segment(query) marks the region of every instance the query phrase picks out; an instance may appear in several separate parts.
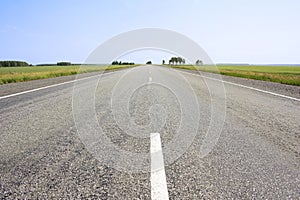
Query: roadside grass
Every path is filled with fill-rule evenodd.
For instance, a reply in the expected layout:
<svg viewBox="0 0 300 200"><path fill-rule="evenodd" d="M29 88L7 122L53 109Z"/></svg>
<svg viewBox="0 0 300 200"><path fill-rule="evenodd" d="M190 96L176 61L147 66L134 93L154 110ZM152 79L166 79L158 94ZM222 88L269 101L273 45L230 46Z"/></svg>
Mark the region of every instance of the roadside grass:
<svg viewBox="0 0 300 200"><path fill-rule="evenodd" d="M83 73L96 72L100 72L106 70L115 70L125 68L135 67L138 65L109 65L111 66L103 65L87 65L83 66L77 65L79 66L42 66L20 67L0 67L0 85L10 83L21 82L33 80L51 78L79 74Z"/></svg>
<svg viewBox="0 0 300 200"><path fill-rule="evenodd" d="M220 65L215 67L213 66L204 66L182 65L176 65L172 68L177 68L191 70L197 70L207 72L215 73L219 73L223 75L239 77L267 81L276 82L284 84L300 86L300 66L256 66L252 65L242 66L225 66Z"/></svg>

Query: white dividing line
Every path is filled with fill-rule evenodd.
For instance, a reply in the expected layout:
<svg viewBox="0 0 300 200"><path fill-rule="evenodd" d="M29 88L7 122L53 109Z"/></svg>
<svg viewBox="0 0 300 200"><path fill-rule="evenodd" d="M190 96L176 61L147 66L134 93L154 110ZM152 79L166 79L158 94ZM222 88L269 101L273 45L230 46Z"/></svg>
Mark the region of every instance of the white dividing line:
<svg viewBox="0 0 300 200"><path fill-rule="evenodd" d="M149 77L149 83L153 82L152 81L152 77Z"/></svg>
<svg viewBox="0 0 300 200"><path fill-rule="evenodd" d="M163 157L162 151L160 134L158 133L151 133L150 137L151 139L151 151L150 149L151 155L151 199L154 200L168 200L169 198L167 186L166 176L165 171Z"/></svg>
<svg viewBox="0 0 300 200"><path fill-rule="evenodd" d="M100 76L100 74L98 75L96 75L84 78L78 79L77 79L70 81L65 82L51 85L38 88L25 91L21 92L8 95L4 96L2 96L1 95L0 100L3 99L4 99L17 96L24 94L25 94L41 90L50 88L60 86L66 84L73 83L77 81L80 81L88 79L94 78L98 76ZM109 74L117 72L116 70L115 72L110 72L101 74L104 75Z"/></svg>
<svg viewBox="0 0 300 200"><path fill-rule="evenodd" d="M201 75L204 78L212 80L221 82L232 85L236 86L241 87L252 90L264 93L276 96L288 99L300 102L300 99L295 98L293 97L280 94L272 92L267 91L252 87L239 84L218 79L205 76ZM196 76L201 76L198 74L190 73L181 71L183 73Z"/></svg>

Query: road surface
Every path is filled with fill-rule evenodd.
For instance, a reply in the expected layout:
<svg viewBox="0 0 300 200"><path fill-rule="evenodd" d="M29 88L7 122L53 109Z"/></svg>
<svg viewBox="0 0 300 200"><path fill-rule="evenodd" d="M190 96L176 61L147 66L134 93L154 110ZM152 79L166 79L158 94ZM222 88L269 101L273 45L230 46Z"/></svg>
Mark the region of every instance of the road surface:
<svg viewBox="0 0 300 200"><path fill-rule="evenodd" d="M153 66L144 66L136 68L104 74L95 89L89 87L99 79L95 76L77 81L68 83L11 96L0 98L0 199L79 199L86 198L109 199L153 199L157 198L186 199L300 199L300 193L300 120L299 100L255 90L209 78L205 78L193 73ZM132 166L124 157L115 157L114 153L103 155L105 151L103 141L95 141L95 145L103 151L92 152L83 140L85 133L77 131L86 125L76 121L76 99L73 94L88 94L89 90L95 93L92 100L87 95L82 95L82 113L89 115L84 110L89 101L93 100L95 113L102 132L119 149L145 156L145 167L139 172L139 165ZM178 157L172 157L174 152L167 150L169 142L177 139ZM187 127L184 137L179 139L174 136L182 125ZM212 142L206 156L201 150L206 142ZM155 163L164 167L157 173L152 169ZM129 164L123 170L117 169L120 162ZM108 155L113 162L105 164L106 160L100 158ZM135 130L125 125L129 122L136 125ZM219 133L218 127L223 127ZM138 172L131 172L134 168ZM189 98L192 93L194 98Z"/></svg>

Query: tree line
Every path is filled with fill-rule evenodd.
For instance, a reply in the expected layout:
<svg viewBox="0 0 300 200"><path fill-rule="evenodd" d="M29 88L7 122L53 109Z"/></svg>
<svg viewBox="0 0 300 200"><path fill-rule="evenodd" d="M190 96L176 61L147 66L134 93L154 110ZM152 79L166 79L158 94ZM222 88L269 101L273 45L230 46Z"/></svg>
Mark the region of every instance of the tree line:
<svg viewBox="0 0 300 200"><path fill-rule="evenodd" d="M26 63L28 62L20 61L0 61L0 67L21 67L34 66L31 64ZM55 64L39 64L35 66L53 66L55 65L60 66L64 66L77 65L79 64L72 64L71 62L67 62L63 61L64 62L58 62Z"/></svg>
<svg viewBox="0 0 300 200"><path fill-rule="evenodd" d="M57 66L68 66L72 65L71 62L57 62Z"/></svg>
<svg viewBox="0 0 300 200"><path fill-rule="evenodd" d="M118 61L114 61L113 60L112 65L133 65L136 63L130 62L126 62Z"/></svg>
<svg viewBox="0 0 300 200"><path fill-rule="evenodd" d="M26 66L30 66L27 62L21 61L0 61L0 67L19 67Z"/></svg>
<svg viewBox="0 0 300 200"><path fill-rule="evenodd" d="M84 64L78 63L64 62L58 62L55 64L51 63L47 63L37 64L34 66L72 66L70 65L75 66L86 65Z"/></svg>

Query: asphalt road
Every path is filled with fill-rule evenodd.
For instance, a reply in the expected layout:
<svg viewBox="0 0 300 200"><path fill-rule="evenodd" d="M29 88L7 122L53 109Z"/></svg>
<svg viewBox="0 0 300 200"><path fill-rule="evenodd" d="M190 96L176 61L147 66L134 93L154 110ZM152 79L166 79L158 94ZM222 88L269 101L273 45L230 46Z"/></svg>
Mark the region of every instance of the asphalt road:
<svg viewBox="0 0 300 200"><path fill-rule="evenodd" d="M154 197L153 190L166 192L170 199L300 199L300 106L299 101L218 81L213 78L204 78L196 74L154 66L145 66L106 74L99 81L97 76L48 88L0 99L0 199L9 199L150 199ZM155 164L156 158L161 161L161 156L152 152L154 141L158 142L155 148L160 147L158 138L152 141L150 135L159 132L163 154L164 169L159 169L162 174L155 174ZM168 191L160 190L164 186L155 186L150 180L164 183L164 174ZM127 156L123 156L122 151L127 152ZM116 152L110 146L116 147ZM203 74L210 77L215 75Z"/></svg>

